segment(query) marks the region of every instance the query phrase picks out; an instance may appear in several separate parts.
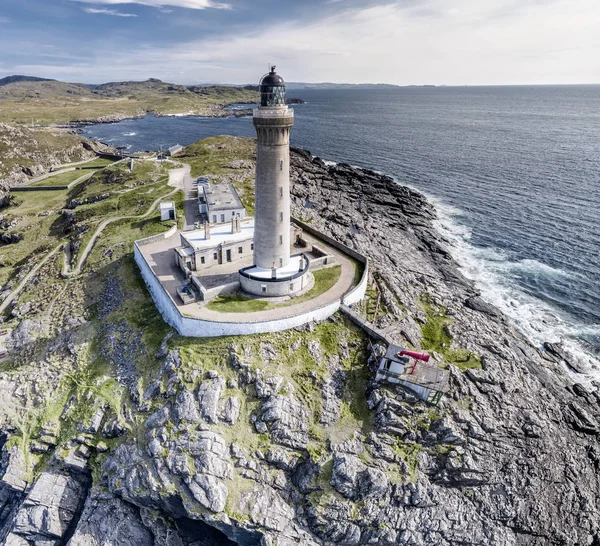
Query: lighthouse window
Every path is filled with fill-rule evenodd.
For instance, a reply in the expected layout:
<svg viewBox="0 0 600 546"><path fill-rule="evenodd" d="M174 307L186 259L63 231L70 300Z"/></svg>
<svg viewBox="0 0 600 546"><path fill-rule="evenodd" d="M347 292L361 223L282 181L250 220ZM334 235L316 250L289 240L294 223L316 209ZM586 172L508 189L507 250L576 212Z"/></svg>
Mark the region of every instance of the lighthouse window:
<svg viewBox="0 0 600 546"><path fill-rule="evenodd" d="M251 249L253 252L254 248L254 243L251 243Z"/></svg>
<svg viewBox="0 0 600 546"><path fill-rule="evenodd" d="M280 171L283 171L283 160L280 160Z"/></svg>
<svg viewBox="0 0 600 546"><path fill-rule="evenodd" d="M283 187L280 187L279 190L280 198L283 198Z"/></svg>
<svg viewBox="0 0 600 546"><path fill-rule="evenodd" d="M267 285L263 284L261 286L262 293L266 293L267 291Z"/></svg>
<svg viewBox="0 0 600 546"><path fill-rule="evenodd" d="M283 222L284 218L283 216L283 212L280 212L280 222Z"/></svg>
<svg viewBox="0 0 600 546"><path fill-rule="evenodd" d="M281 234L279 237L279 243L280 245L283 244L283 237Z"/></svg>

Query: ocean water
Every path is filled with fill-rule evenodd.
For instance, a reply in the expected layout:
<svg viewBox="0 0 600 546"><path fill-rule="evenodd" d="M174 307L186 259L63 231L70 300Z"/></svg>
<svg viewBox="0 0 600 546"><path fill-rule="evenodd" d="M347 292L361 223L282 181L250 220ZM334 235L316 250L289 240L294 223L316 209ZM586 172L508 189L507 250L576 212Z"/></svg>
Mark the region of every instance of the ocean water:
<svg viewBox="0 0 600 546"><path fill-rule="evenodd" d="M380 89L308 90L290 92L308 103L294 106L296 119L291 142L329 160L342 161L384 172L426 194L435 203L439 216L437 227L447 240L465 275L475 281L485 299L501 308L535 344L560 341L589 376L600 378L600 86L534 86L530 87L461 87ZM117 145L128 145L132 151L163 148L178 143L185 145L205 137L220 134L254 136L251 118L208 119L188 117L146 118L109 125L87 126L86 135Z"/></svg>

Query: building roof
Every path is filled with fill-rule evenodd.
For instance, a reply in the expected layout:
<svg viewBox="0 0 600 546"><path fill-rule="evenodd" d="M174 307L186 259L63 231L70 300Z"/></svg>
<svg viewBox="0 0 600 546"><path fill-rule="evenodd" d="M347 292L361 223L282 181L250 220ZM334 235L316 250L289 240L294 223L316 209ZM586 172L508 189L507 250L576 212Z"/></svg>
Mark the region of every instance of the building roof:
<svg viewBox="0 0 600 546"><path fill-rule="evenodd" d="M174 153L175 153L183 149L185 147L183 146L178 144L168 148L168 150L171 154Z"/></svg>
<svg viewBox="0 0 600 546"><path fill-rule="evenodd" d="M232 233L231 222L226 223L210 225L210 238L206 240L204 228L196 230L181 233L181 237L186 241L188 245L196 250L205 250L217 247L221 244L228 244L245 241L254 237L254 218L248 218L240 221L240 233Z"/></svg>
<svg viewBox="0 0 600 546"><path fill-rule="evenodd" d="M244 208L239 195L231 183L209 184L204 187L204 196L210 211L230 210Z"/></svg>
<svg viewBox="0 0 600 546"><path fill-rule="evenodd" d="M164 201L166 202L161 202L159 205L159 209L161 210L165 210L174 209L175 207L174 202L172 201Z"/></svg>

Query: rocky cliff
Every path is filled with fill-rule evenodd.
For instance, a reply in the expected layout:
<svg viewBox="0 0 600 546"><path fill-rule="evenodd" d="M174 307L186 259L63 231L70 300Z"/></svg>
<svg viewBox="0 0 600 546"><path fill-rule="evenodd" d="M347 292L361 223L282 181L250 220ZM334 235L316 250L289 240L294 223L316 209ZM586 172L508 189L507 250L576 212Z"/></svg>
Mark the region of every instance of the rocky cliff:
<svg viewBox="0 0 600 546"><path fill-rule="evenodd" d="M69 285L69 304L62 312L64 328L45 340L42 320L24 319L8 340L18 357L0 371L0 476L0 541L6 544L133 545L425 545L599 545L599 396L596 385L582 386L558 357L533 347L463 278L432 225L435 212L422 196L384 176L345 165L329 166L300 150L292 150L293 212L296 217L371 257L374 269L371 295L380 294L378 309L359 308L397 343L428 350L451 371L451 390L438 407L427 406L405 390L374 384L372 349L364 333L340 316L321 324L278 334L209 340L184 340L158 326L133 270L111 250L92 290L81 287L95 276ZM115 375L119 381L99 382L106 372ZM156 340L159 346L148 361L145 354Z"/></svg>

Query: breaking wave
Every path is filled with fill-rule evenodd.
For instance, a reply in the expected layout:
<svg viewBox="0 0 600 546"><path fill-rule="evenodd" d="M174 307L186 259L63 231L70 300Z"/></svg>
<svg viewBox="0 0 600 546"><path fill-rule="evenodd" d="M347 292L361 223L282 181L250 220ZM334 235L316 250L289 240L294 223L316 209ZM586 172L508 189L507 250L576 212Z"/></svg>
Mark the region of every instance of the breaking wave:
<svg viewBox="0 0 600 546"><path fill-rule="evenodd" d="M472 280L481 292L481 297L501 310L509 319L531 342L540 347L546 342L560 343L573 364L587 376L588 380L600 380L600 361L594 351L594 340L600 339L600 324L586 324L567 314L550 303L532 295L523 288L522 277L544 277L548 280L571 278L578 274L551 267L534 259L513 260L507 252L491 247L479 247L471 242L472 230L465 224L466 216L462 210L445 204L435 197L427 196L436 209L438 217L434 224L445 240L463 275Z"/></svg>

